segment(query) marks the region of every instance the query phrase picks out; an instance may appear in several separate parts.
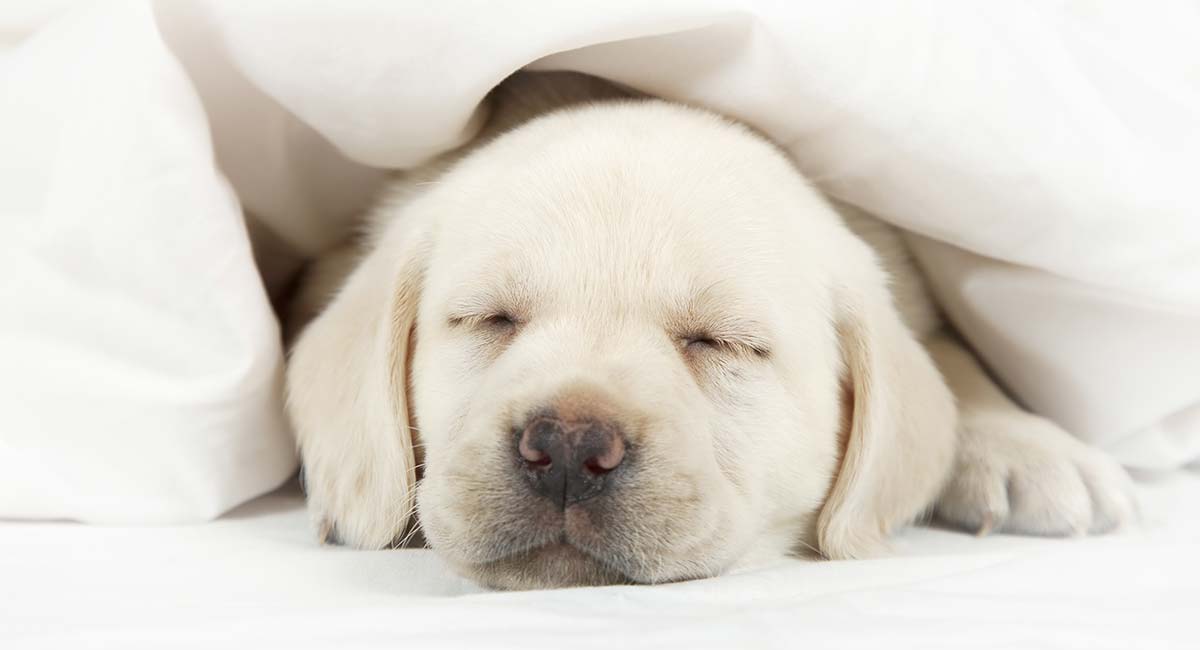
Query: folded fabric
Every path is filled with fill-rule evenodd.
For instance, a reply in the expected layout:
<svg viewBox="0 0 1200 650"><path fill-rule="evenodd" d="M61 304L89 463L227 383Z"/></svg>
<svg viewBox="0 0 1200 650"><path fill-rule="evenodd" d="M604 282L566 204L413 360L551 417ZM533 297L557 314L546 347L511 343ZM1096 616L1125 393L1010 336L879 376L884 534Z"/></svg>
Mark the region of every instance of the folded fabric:
<svg viewBox="0 0 1200 650"><path fill-rule="evenodd" d="M409 167L470 138L487 114L480 102L491 87L519 67L580 70L747 121L773 138L823 190L910 230L918 257L952 320L1016 397L1132 466L1159 470L1200 459L1200 118L1200 8L1190 2L1025 4L950 1L926 4L738 1L439 3L435 6L379 0L195 0L188 2L14 2L0 8L0 415L0 516L155 522L205 519L276 485L294 470L295 460L281 410L279 372L283 360L269 298L282 292L298 262L337 241L388 170Z"/></svg>
<svg viewBox="0 0 1200 650"><path fill-rule="evenodd" d="M204 113L187 76L160 39L151 10L146 4L116 4L65 16L28 39L4 63L0 115L0 409L0 516L80 519L85 521L166 523L207 519L282 483L295 469L294 449L281 412L281 350L277 327L255 265L237 198L215 166Z"/></svg>

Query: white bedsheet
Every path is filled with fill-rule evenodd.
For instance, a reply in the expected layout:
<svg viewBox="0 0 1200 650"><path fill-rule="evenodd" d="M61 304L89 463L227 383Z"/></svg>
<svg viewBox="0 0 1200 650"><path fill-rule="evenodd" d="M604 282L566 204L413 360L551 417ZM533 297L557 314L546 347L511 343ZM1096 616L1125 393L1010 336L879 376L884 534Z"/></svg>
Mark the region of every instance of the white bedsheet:
<svg viewBox="0 0 1200 650"><path fill-rule="evenodd" d="M814 563L797 561L750 573L681 584L487 594L449 573L430 550L364 552L315 545L298 493L270 494L210 524L159 528L103 527L61 523L0 523L0 646L8 650L31 648L215 648L220 647L339 648L605 648L943 648L1194 649L1200 639L1196 618L1200 605L1200 473L1179 473L1140 485L1146 522L1141 528L1105 537L1059 540L997 536L982 538L935 529L912 529L896 539L896 556L868 561Z"/></svg>

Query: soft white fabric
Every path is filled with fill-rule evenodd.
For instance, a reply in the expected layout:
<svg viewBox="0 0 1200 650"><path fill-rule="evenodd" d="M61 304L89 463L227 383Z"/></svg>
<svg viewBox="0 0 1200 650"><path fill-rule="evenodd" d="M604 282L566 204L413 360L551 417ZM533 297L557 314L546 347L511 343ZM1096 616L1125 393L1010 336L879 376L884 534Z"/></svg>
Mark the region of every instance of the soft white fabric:
<svg viewBox="0 0 1200 650"><path fill-rule="evenodd" d="M238 503L276 487L295 470L293 446L281 414L281 354L277 327L257 273L237 200L214 164L204 113L187 76L163 44L148 5L123 3L98 11L67 15L30 38L6 61L0 101L0 375L0 516L155 522L209 519Z"/></svg>
<svg viewBox="0 0 1200 650"><path fill-rule="evenodd" d="M1200 499L1200 476L1181 474L1141 486L1146 527L1115 536L1065 540L995 536L984 538L933 529L910 529L896 540L896 556L878 560L816 563L796 561L744 574L670 585L486 594L448 572L431 550L366 552L315 546L299 494L271 495L203 526L150 528L98 527L45 523L0 523L0 647L13 650L76 648L287 648L540 649L797 648L931 649L936 648L1195 649L1195 611L1200 602L1200 520L1193 516Z"/></svg>
<svg viewBox="0 0 1200 650"><path fill-rule="evenodd" d="M658 95L712 107L758 126L788 149L825 190L916 232L920 257L948 311L1010 389L1024 401L1135 467L1170 468L1200 457L1200 199L1195 179L1200 159L1200 9L1194 2L924 3L736 0L397 3L391 0L194 0L187 2L9 2L0 7L0 305L0 516L69 517L95 521L158 521L204 519L278 483L295 465L280 414L277 371L282 360L266 298L284 286L298 259L334 242L381 178L380 168L404 168L469 137L482 118L478 101L504 75L525 65L596 73ZM237 219L238 203L247 211L268 293L255 276L245 230Z"/></svg>

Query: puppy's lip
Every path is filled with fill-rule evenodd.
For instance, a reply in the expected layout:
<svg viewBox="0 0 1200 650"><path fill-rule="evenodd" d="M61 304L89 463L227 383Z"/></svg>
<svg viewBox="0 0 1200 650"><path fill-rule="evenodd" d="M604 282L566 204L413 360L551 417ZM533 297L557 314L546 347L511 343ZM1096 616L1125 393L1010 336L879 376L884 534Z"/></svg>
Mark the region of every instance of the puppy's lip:
<svg viewBox="0 0 1200 650"><path fill-rule="evenodd" d="M597 522L601 521L586 504L575 504L555 513L552 520L544 519L540 522L530 522L531 525L540 528L534 539L508 555L513 555L556 544L568 545L600 561L604 561L605 553L603 549L596 549L598 539L602 537L603 531L597 528Z"/></svg>
<svg viewBox="0 0 1200 650"><path fill-rule="evenodd" d="M476 540L476 544L486 550L466 562L471 568L488 573L518 566L529 575L551 570L556 566L560 569L566 563L590 566L578 570L585 573L604 573L610 576L606 583L633 583L638 581L629 576L620 553L620 544L598 543L597 532L591 525L591 518L586 508L575 505L557 513L552 522L543 520L538 530L521 544L504 543L502 538L489 539L485 537Z"/></svg>
<svg viewBox="0 0 1200 650"><path fill-rule="evenodd" d="M560 532L558 536L548 541L543 541L527 544L505 553L491 556L488 559L472 563L481 566L506 562L518 557L542 554L561 556L574 555L609 566L610 562L606 561L605 554L592 551L579 544L572 542L565 532ZM487 544L487 540L483 540L483 544Z"/></svg>
<svg viewBox="0 0 1200 650"><path fill-rule="evenodd" d="M481 535L474 538L471 550L459 559L475 565L483 565L504 560L556 545L569 546L602 562L615 555L602 547L608 544L597 543L601 536L593 524L593 516L584 504L573 504L562 510L555 508L532 508L527 510L522 521L515 520L492 530L490 535Z"/></svg>
<svg viewBox="0 0 1200 650"><path fill-rule="evenodd" d="M535 588L611 585L616 584L634 584L638 582L602 558L571 543L564 536L555 541L521 551L509 554L502 558L472 565L469 571L484 583L494 587L523 589Z"/></svg>

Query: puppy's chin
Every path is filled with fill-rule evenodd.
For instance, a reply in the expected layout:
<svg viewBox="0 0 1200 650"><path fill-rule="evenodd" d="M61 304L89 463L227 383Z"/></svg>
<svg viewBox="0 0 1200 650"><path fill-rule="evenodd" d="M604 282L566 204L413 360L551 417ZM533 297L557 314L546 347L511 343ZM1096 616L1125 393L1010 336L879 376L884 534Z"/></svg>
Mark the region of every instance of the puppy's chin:
<svg viewBox="0 0 1200 650"><path fill-rule="evenodd" d="M486 563L459 566L460 571L484 586L495 589L518 590L623 584L634 584L633 580L619 572L604 565L586 553L565 542L557 542Z"/></svg>

